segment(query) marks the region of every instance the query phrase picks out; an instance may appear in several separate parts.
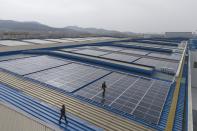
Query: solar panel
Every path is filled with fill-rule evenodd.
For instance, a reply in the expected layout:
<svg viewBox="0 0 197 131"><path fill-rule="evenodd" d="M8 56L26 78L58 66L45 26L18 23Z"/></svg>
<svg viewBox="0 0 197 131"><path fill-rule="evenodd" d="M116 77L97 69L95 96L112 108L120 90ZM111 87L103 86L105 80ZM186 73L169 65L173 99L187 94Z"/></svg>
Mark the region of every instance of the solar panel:
<svg viewBox="0 0 197 131"><path fill-rule="evenodd" d="M110 59L122 61L127 62L134 62L132 61L139 59L137 58L141 58L139 57L133 56L124 54L112 53L110 54L109 54L101 56L101 57L105 58L109 58Z"/></svg>
<svg viewBox="0 0 197 131"><path fill-rule="evenodd" d="M18 74L23 75L38 71L62 65L70 63L70 61L63 60L52 58L54 57L44 56L36 56L38 57L34 57L19 59L6 61L0 62L0 68L6 69L13 72Z"/></svg>
<svg viewBox="0 0 197 131"><path fill-rule="evenodd" d="M172 45L175 44L179 44L175 42L170 41L172 42L167 41L163 41L155 40L143 40L141 41L148 42L153 42L153 43L157 42L159 45L159 43L164 44L172 44ZM169 46L170 46L170 45L169 45Z"/></svg>
<svg viewBox="0 0 197 131"><path fill-rule="evenodd" d="M180 60L181 58L181 54L176 53L168 54L155 53L151 53L147 56L150 56L162 58L171 59L176 60Z"/></svg>
<svg viewBox="0 0 197 131"><path fill-rule="evenodd" d="M22 41L29 42L37 44L52 44L57 42L54 42L50 41L39 39L27 39Z"/></svg>
<svg viewBox="0 0 197 131"><path fill-rule="evenodd" d="M167 82L155 80L150 88L142 99L139 103L136 109L133 113L136 117L142 118L152 123L158 123L163 107L164 104L169 90L170 84L171 83ZM142 116L143 113L143 118Z"/></svg>
<svg viewBox="0 0 197 131"><path fill-rule="evenodd" d="M151 52L147 51L141 50L130 49L127 49L125 50L119 51L121 52L134 54L145 55Z"/></svg>
<svg viewBox="0 0 197 131"><path fill-rule="evenodd" d="M127 75L114 72L112 74L108 75L101 79L74 93L75 95L79 95L92 100L99 103L109 106L112 108L122 111L129 114L134 115L139 118L152 123L158 123L168 92L170 87L170 83L168 82L164 82L160 80L155 80L146 78L142 78L137 76ZM102 98L102 91L101 86L104 81L106 82L107 87L106 92L105 99Z"/></svg>
<svg viewBox="0 0 197 131"><path fill-rule="evenodd" d="M112 51L118 51L123 50L123 49L119 47L107 46L97 46L98 49L100 49Z"/></svg>
<svg viewBox="0 0 197 131"><path fill-rule="evenodd" d="M174 49L178 49L178 46L175 46L163 45L162 48Z"/></svg>
<svg viewBox="0 0 197 131"><path fill-rule="evenodd" d="M8 40L1 40L0 43L0 45L9 46L17 46L28 45L32 45L32 44L25 42L20 41Z"/></svg>
<svg viewBox="0 0 197 131"><path fill-rule="evenodd" d="M93 67L89 66L72 63L67 65L43 71L28 75L26 77L34 79L39 81L59 88L69 92L75 91L77 89L84 86L93 81L109 73L109 71Z"/></svg>
<svg viewBox="0 0 197 131"><path fill-rule="evenodd" d="M151 66L155 67L155 68L160 70L162 68L167 68L172 69L175 73L178 68L178 64L180 63L176 62L170 62L159 60L152 59L146 58L142 58L134 62L135 63L144 65Z"/></svg>
<svg viewBox="0 0 197 131"><path fill-rule="evenodd" d="M161 48L162 46L163 45L150 44L146 43L132 42L119 42L120 44L129 45L137 46L150 47L154 47Z"/></svg>
<svg viewBox="0 0 197 131"><path fill-rule="evenodd" d="M80 50L82 49L76 48L66 48L64 49L60 49L63 51L75 51Z"/></svg>
<svg viewBox="0 0 197 131"><path fill-rule="evenodd" d="M55 42L65 43L68 42L74 42L72 40L64 39L45 39L47 40Z"/></svg>
<svg viewBox="0 0 197 131"><path fill-rule="evenodd" d="M69 38L69 40L80 42L85 41L87 41L87 39L85 38Z"/></svg>
<svg viewBox="0 0 197 131"><path fill-rule="evenodd" d="M18 54L16 55L12 55L0 56L0 61L4 61L14 59L24 58L28 57L37 56L35 55L28 55Z"/></svg>
<svg viewBox="0 0 197 131"><path fill-rule="evenodd" d="M94 56L99 56L103 55L108 54L108 52L100 51L88 49L83 49L85 50L81 50L73 51L73 52L81 54L89 55Z"/></svg>

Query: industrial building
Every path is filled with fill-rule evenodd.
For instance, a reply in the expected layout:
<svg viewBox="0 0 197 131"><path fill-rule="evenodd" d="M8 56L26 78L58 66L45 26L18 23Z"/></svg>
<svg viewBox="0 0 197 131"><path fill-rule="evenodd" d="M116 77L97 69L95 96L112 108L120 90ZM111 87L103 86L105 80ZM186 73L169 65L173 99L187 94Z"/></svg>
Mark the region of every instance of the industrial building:
<svg viewBox="0 0 197 131"><path fill-rule="evenodd" d="M87 38L72 38L50 39L2 40L0 42L0 131L27 130L40 131L53 130L62 131L60 130L77 131L100 131L104 130L111 131L145 131L149 130L168 131L179 131L183 130L188 131L193 131L192 116L190 62L190 47L192 42L185 39L139 39L100 37L91 37ZM63 124L59 125L60 109L63 103L66 107L66 113L68 117L68 125ZM102 96L103 91L101 86L103 82L106 82L106 89L105 96Z"/></svg>
<svg viewBox="0 0 197 131"><path fill-rule="evenodd" d="M165 32L165 37L168 38L192 38L193 37L193 33L191 32Z"/></svg>

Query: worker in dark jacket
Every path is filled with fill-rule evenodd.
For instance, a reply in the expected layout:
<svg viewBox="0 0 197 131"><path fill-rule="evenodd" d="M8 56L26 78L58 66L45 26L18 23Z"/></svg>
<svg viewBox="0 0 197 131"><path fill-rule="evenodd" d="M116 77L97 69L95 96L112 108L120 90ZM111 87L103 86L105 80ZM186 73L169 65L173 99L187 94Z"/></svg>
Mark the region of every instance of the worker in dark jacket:
<svg viewBox="0 0 197 131"><path fill-rule="evenodd" d="M62 105L61 111L60 109L61 115L59 120L59 124L61 124L61 119L64 117L66 125L68 123L66 115L65 105Z"/></svg>
<svg viewBox="0 0 197 131"><path fill-rule="evenodd" d="M102 85L102 89L103 91L102 96L104 99L105 95L105 92L107 87L105 81L104 81Z"/></svg>

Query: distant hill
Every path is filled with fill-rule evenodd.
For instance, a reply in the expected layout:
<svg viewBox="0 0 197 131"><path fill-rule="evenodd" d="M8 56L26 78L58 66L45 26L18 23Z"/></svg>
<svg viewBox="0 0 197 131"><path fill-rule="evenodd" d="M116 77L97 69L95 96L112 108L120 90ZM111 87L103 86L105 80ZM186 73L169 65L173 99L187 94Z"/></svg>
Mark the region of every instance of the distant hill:
<svg viewBox="0 0 197 131"><path fill-rule="evenodd" d="M71 29L76 31L85 32L92 34L100 35L107 36L114 36L121 37L128 36L128 34L126 33L121 32L112 30L101 29L95 28L83 28L75 26L69 26L65 28L67 29Z"/></svg>
<svg viewBox="0 0 197 131"><path fill-rule="evenodd" d="M52 27L36 22L20 22L9 20L0 20L0 31L28 31L26 32L30 31L28 32L35 31L39 31L41 32L48 31L46 32L51 31L59 31L63 32L68 31L72 31L77 32L75 31L70 29L62 28L56 28Z"/></svg>
<svg viewBox="0 0 197 131"><path fill-rule="evenodd" d="M0 20L0 32L30 32L49 33L49 32L52 34L64 34L64 36L103 36L120 37L126 37L130 36L131 31L130 33L116 31L110 30L101 29L93 28L83 28L75 26L70 26L63 28L58 28L52 27L36 22L21 22L10 20Z"/></svg>

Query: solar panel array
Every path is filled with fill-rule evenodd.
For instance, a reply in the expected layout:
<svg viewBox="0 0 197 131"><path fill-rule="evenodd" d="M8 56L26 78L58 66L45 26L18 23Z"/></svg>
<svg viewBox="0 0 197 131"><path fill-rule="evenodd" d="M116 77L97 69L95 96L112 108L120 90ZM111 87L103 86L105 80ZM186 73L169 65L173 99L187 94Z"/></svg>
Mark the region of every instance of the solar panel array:
<svg viewBox="0 0 197 131"><path fill-rule="evenodd" d="M32 57L20 59L6 61L0 62L0 68L2 68L18 74L23 75L38 71L50 68L70 63L70 61L63 60L52 58L54 57L44 56L38 56L36 57Z"/></svg>
<svg viewBox="0 0 197 131"><path fill-rule="evenodd" d="M133 115L137 117L145 120L151 123L158 123L168 92L170 87L170 83L159 80L156 80L144 78L136 76L127 75L113 72L115 73L110 74L99 80L74 93L76 95L82 96L84 97L105 105L109 106L113 108ZM106 93L106 94L103 100L102 96L102 91L101 86L104 81L105 81L107 86Z"/></svg>
<svg viewBox="0 0 197 131"><path fill-rule="evenodd" d="M50 41L62 43L73 42L73 41L65 39L45 39Z"/></svg>
<svg viewBox="0 0 197 131"><path fill-rule="evenodd" d="M143 40L141 41L147 42L151 42L155 43L155 42L163 44L173 44L171 45L175 44L179 44L175 42L170 41L172 42L167 41L163 41L155 40Z"/></svg>
<svg viewBox="0 0 197 131"><path fill-rule="evenodd" d="M70 40L78 42L87 41L87 39L85 38L71 38L67 39Z"/></svg>
<svg viewBox="0 0 197 131"><path fill-rule="evenodd" d="M16 55L12 55L0 56L0 61L5 61L10 60L13 59L11 60L15 59L24 58L36 56L37 55L28 55L18 54Z"/></svg>
<svg viewBox="0 0 197 131"><path fill-rule="evenodd" d="M65 48L60 50L65 51L70 51L68 52L72 51L70 52L74 51L81 50L78 48Z"/></svg>
<svg viewBox="0 0 197 131"><path fill-rule="evenodd" d="M141 55L147 55L147 54L151 52L149 51L141 50L133 49L125 49L127 50L123 50L119 52L128 53Z"/></svg>
<svg viewBox="0 0 197 131"><path fill-rule="evenodd" d="M177 53L172 53L172 54L152 52L143 50L133 49L126 49L117 47L103 46L99 47L99 46L90 47L92 46L84 46L86 47L76 48L72 48L78 50L69 50L72 52L88 55L92 56L96 56L102 58L104 58L112 60L116 60L124 62L140 64L146 66L152 66L161 71L162 70L169 70L169 71L174 73L177 71L179 63L175 61L173 62L166 61L162 59L158 59L160 58L164 58L174 60L180 60L181 56L181 54ZM146 54L146 57L150 56L151 58L146 58L145 57ZM153 58L151 57L155 57L156 58ZM64 51L66 51L65 49Z"/></svg>
<svg viewBox="0 0 197 131"><path fill-rule="evenodd" d="M67 65L58 67L51 69L35 73L25 76L48 84L59 88L69 92L71 92L82 87L95 80L109 73L109 71L93 67L89 66L72 63Z"/></svg>
<svg viewBox="0 0 197 131"><path fill-rule="evenodd" d="M129 55L117 53L112 53L110 54L109 54L101 56L101 57L110 59L122 61L127 62L132 62L140 58L141 57L137 57Z"/></svg>
<svg viewBox="0 0 197 131"><path fill-rule="evenodd" d="M110 51L118 51L123 50L123 49L119 47L107 46L97 46L96 48Z"/></svg>
<svg viewBox="0 0 197 131"><path fill-rule="evenodd" d="M118 44L130 45L137 46L149 47L153 47L160 48L162 47L162 45L152 44L145 43L133 42L118 42Z"/></svg>
<svg viewBox="0 0 197 131"><path fill-rule="evenodd" d="M176 60L180 60L181 58L181 54L177 53L168 54L156 53L151 53L147 56L151 56L156 57L169 59Z"/></svg>
<svg viewBox="0 0 197 131"><path fill-rule="evenodd" d="M99 56L103 55L108 54L108 52L100 51L88 49L82 49L84 50L71 51L73 52L81 54L89 55L94 56Z"/></svg>
<svg viewBox="0 0 197 131"><path fill-rule="evenodd" d="M179 63L177 62L170 62L158 60L146 58L142 58L134 62L135 63L144 65L151 66L155 67L156 69L167 68L172 69L175 73L178 68Z"/></svg>
<svg viewBox="0 0 197 131"><path fill-rule="evenodd" d="M33 45L33 44L25 42L20 41L8 40L1 40L0 43L0 45L9 46L16 46L29 45Z"/></svg>
<svg viewBox="0 0 197 131"><path fill-rule="evenodd" d="M40 39L26 39L22 41L29 42L37 44L53 44L58 42L54 42Z"/></svg>
<svg viewBox="0 0 197 131"><path fill-rule="evenodd" d="M149 53L150 53L150 51L135 49L129 49L118 47L110 46L112 47L108 46L99 46L101 47L97 46L93 46L95 47L91 49L99 49L111 52L115 51L118 52L126 53L130 54L134 54L145 55Z"/></svg>

